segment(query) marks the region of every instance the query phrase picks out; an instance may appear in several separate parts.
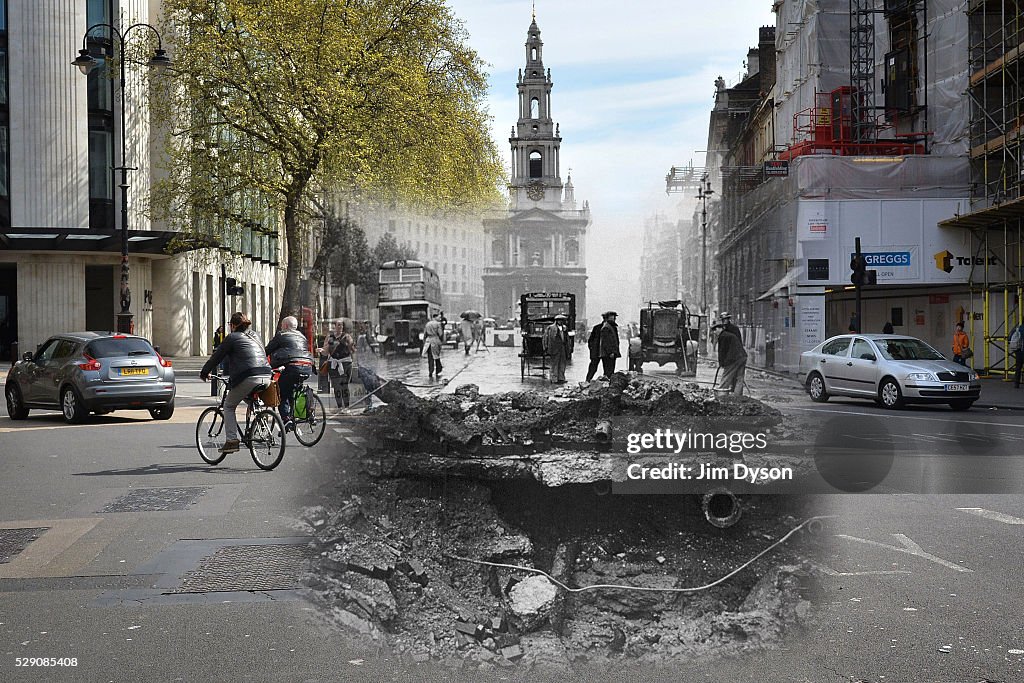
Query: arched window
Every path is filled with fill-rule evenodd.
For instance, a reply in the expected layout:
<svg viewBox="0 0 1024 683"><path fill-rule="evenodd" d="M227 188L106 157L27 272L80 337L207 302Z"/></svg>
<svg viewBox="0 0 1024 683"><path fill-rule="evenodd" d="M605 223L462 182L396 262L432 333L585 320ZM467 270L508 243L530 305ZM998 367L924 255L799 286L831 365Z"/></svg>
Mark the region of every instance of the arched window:
<svg viewBox="0 0 1024 683"><path fill-rule="evenodd" d="M530 153L529 162L529 178L541 178L543 175L543 161L541 153L538 151L534 151Z"/></svg>
<svg viewBox="0 0 1024 683"><path fill-rule="evenodd" d="M531 60L537 60L538 54L537 47L536 49L535 47L531 49Z"/></svg>
<svg viewBox="0 0 1024 683"><path fill-rule="evenodd" d="M536 119L540 118L539 99L535 97L531 99L530 110L530 116L532 119Z"/></svg>
<svg viewBox="0 0 1024 683"><path fill-rule="evenodd" d="M500 239L493 240L491 249L492 255L492 262L496 265L504 265L506 260L505 247L505 241Z"/></svg>
<svg viewBox="0 0 1024 683"><path fill-rule="evenodd" d="M565 245L565 254L566 262L570 264L576 264L579 260L579 247L578 242L574 239L569 239Z"/></svg>

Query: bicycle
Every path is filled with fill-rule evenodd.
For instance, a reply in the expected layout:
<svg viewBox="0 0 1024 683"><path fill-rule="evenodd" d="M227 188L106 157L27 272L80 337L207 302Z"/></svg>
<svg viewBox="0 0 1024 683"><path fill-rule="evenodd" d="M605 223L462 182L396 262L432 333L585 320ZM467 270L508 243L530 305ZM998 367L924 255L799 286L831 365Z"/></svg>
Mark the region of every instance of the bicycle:
<svg viewBox="0 0 1024 683"><path fill-rule="evenodd" d="M321 399L312 388L307 386L304 380L296 385L291 400L292 413L290 423L294 434L298 442L306 447L313 447L322 439L326 428L326 409ZM246 410L246 426L250 423L253 412L251 404Z"/></svg>
<svg viewBox="0 0 1024 683"><path fill-rule="evenodd" d="M244 401L248 404L245 430L240 439L248 448L254 462L261 470L273 470L282 460L286 448L284 425L276 410L265 405L259 397L259 392L255 392ZM224 409L227 393L227 377L211 373L211 377L216 377L221 383L221 398L218 406L208 408L201 413L196 425L196 445L203 460L211 465L218 465L228 454L220 451L226 440Z"/></svg>

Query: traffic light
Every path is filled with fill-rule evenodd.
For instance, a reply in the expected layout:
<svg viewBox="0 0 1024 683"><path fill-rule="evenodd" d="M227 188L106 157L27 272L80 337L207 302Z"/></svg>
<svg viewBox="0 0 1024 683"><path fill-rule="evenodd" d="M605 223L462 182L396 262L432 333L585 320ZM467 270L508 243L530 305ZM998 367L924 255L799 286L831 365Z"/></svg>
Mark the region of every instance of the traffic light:
<svg viewBox="0 0 1024 683"><path fill-rule="evenodd" d="M245 292L244 286L238 286L235 278L228 277L225 281L225 293L229 296L243 296Z"/></svg>
<svg viewBox="0 0 1024 683"><path fill-rule="evenodd" d="M877 284L877 270L868 270L865 256L854 254L851 258L850 266L851 270L851 280L852 284L860 286Z"/></svg>

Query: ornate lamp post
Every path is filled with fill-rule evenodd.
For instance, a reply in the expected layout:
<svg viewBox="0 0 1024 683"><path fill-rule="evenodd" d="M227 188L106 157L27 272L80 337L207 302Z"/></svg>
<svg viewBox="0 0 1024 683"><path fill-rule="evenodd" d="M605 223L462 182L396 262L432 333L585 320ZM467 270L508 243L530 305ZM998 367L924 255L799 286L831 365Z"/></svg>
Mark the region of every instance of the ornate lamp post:
<svg viewBox="0 0 1024 683"><path fill-rule="evenodd" d="M702 203L702 245L701 268L701 284L702 288L701 305L701 310L703 315L707 315L707 284L706 271L707 249L707 216L706 205L708 197L714 194L708 175L705 173L698 188L698 193L697 197Z"/></svg>
<svg viewBox="0 0 1024 683"><path fill-rule="evenodd" d="M128 171L137 169L128 165L125 128L126 98L126 42L130 34L136 29L147 29L156 35L157 47L146 65L160 71L172 62L162 47L162 41L159 31L153 26L143 23L131 25L122 32L114 24L100 23L89 27L83 36L82 45L79 56L72 62L86 76L101 63L92 56L87 46L88 39L93 32L102 28L108 29L115 51L114 57L119 66L120 114L121 154L120 165L112 169L121 172L121 182L119 186L122 190L121 213L121 248L120 311L117 315L117 332L122 333L131 333L133 329L129 283L128 234Z"/></svg>

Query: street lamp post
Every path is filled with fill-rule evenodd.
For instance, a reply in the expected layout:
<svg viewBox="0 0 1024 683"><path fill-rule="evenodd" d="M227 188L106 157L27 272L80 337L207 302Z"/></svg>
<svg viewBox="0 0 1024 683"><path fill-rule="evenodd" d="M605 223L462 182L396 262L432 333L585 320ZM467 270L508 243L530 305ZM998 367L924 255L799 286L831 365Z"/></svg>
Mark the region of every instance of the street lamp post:
<svg viewBox="0 0 1024 683"><path fill-rule="evenodd" d="M128 171L138 169L128 166L125 118L126 110L126 81L125 66L127 59L125 52L127 39L134 29L148 29L156 35L157 47L146 66L159 70L169 65L171 61L162 48L162 40L159 31L149 24L141 23L132 25L122 32L114 24L100 23L89 27L83 36L81 49L79 55L72 63L86 76L99 65L99 61L91 55L87 45L88 38L96 29L107 28L117 51L115 57L119 67L121 155L120 165L111 170L121 171L121 182L119 186L122 192L121 213L121 250L120 311L117 315L117 332L122 333L133 333L129 279L128 235Z"/></svg>
<svg viewBox="0 0 1024 683"><path fill-rule="evenodd" d="M707 217L706 204L708 197L714 194L710 180L705 172L698 189L698 193L697 197L702 203L702 245L701 268L701 285L702 289L701 306L702 314L707 316L707 281L706 272L707 250Z"/></svg>

